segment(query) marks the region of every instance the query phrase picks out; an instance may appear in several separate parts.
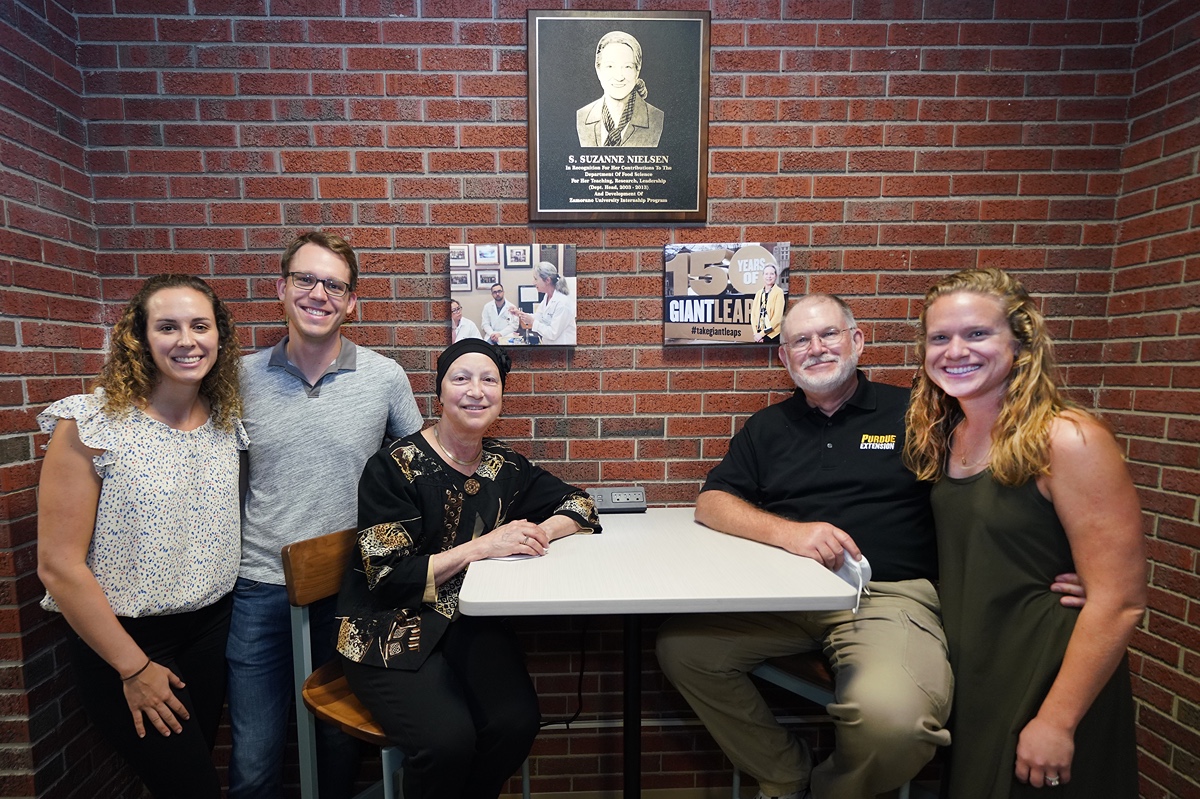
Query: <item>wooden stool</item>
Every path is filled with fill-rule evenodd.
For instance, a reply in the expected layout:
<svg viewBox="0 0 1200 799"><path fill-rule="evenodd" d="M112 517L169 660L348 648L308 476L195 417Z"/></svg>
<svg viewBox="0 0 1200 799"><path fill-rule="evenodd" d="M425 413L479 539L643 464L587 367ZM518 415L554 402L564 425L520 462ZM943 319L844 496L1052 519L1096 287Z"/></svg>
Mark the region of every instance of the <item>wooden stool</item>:
<svg viewBox="0 0 1200 799"><path fill-rule="evenodd" d="M403 765L403 755L398 747L392 746L382 730L351 691L337 657L314 670L312 661L309 604L336 594L339 590L344 570L356 539L356 530L349 529L286 545L281 551L292 618L293 657L296 689L296 709L300 756L301 795L303 799L317 799L315 718L334 725L349 735L382 748L384 799L398 799L397 776ZM522 766L522 791L524 799L530 798L529 762L527 758Z"/></svg>

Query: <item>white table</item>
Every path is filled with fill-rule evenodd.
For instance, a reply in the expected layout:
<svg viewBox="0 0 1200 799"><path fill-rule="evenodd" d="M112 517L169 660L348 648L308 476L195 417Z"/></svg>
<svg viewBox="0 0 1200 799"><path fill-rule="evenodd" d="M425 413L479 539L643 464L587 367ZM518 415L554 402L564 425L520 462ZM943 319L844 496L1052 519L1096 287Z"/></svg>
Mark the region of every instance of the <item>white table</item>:
<svg viewBox="0 0 1200 799"><path fill-rule="evenodd" d="M624 614L624 797L630 799L640 797L640 614L845 609L855 606L856 591L815 561L773 547L716 532L694 522L694 508L653 508L641 514L606 514L600 518L605 532L598 535L576 535L553 542L547 556L514 561L494 560L477 562L470 565L459 598L459 610L469 615L567 615Z"/></svg>

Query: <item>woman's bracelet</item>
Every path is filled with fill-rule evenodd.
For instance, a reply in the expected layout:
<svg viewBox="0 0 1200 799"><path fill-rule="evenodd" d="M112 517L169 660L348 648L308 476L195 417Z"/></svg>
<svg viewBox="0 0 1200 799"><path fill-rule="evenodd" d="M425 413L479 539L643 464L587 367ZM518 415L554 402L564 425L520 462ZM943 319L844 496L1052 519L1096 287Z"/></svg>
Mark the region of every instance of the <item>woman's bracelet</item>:
<svg viewBox="0 0 1200 799"><path fill-rule="evenodd" d="M120 678L122 682L126 682L135 678L144 672L149 666L152 661L152 659L148 657L147 661L142 667L132 674L126 677Z"/></svg>

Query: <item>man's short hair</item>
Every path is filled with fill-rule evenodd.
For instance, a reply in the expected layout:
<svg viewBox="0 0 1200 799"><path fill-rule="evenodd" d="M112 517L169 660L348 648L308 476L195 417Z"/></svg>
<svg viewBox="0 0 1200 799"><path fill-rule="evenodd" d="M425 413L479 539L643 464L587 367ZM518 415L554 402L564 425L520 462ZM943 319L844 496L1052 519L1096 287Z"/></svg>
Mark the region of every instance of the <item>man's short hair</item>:
<svg viewBox="0 0 1200 799"><path fill-rule="evenodd" d="M350 244L343 238L335 234L318 231L311 231L297 236L285 251L281 259L281 270L284 278L288 277L291 261L297 251L303 246L310 243L321 247L342 258L348 266L350 271L349 289L355 291L359 272L356 255Z"/></svg>
<svg viewBox="0 0 1200 799"><path fill-rule="evenodd" d="M819 301L828 301L833 303L838 307L845 319L847 328L854 328L857 326L853 311L845 300L835 294L825 293L813 293L801 297L791 304L787 311L787 315L790 315L792 310L801 305Z"/></svg>
<svg viewBox="0 0 1200 799"><path fill-rule="evenodd" d="M504 290L503 284L499 283L495 283L490 287L489 291L493 291L498 287L502 289L500 290Z"/></svg>

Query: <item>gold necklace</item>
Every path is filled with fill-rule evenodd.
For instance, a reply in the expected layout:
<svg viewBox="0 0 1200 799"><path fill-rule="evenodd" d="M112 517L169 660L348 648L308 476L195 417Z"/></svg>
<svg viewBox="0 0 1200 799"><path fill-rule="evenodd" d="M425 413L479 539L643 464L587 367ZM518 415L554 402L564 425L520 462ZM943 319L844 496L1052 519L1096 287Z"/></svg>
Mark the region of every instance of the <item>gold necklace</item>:
<svg viewBox="0 0 1200 799"><path fill-rule="evenodd" d="M965 454L960 456L960 462L963 467L972 467L981 465L990 459L990 449L989 452L980 460L969 463Z"/></svg>
<svg viewBox="0 0 1200 799"><path fill-rule="evenodd" d="M969 462L965 453L959 454L959 459L962 466L965 467L970 468L984 464L990 460L990 443L988 449L983 458L975 461ZM961 422L955 428L952 434L957 433ZM953 447L951 447L951 455L953 458Z"/></svg>
<svg viewBox="0 0 1200 799"><path fill-rule="evenodd" d="M445 455L453 462L465 466L469 466L481 457L483 447L481 441L479 450L475 456L468 460L461 460L457 458L449 452L441 441L438 431L438 426L436 423L432 431L435 439Z"/></svg>

